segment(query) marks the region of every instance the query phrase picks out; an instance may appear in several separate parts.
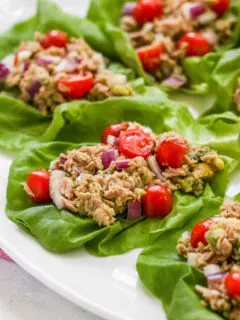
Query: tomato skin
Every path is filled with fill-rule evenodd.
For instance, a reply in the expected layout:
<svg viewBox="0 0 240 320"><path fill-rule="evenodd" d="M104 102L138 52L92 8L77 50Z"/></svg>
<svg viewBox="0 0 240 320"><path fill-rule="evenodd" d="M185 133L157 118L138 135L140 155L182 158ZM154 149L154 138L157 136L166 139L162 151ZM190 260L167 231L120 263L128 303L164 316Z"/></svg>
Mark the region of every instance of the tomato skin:
<svg viewBox="0 0 240 320"><path fill-rule="evenodd" d="M239 296L240 298L240 272L232 272L228 274L225 279L225 287L230 297Z"/></svg>
<svg viewBox="0 0 240 320"><path fill-rule="evenodd" d="M230 0L216 0L216 2L212 4L211 8L218 14L218 16L224 15L223 14L229 9L230 5Z"/></svg>
<svg viewBox="0 0 240 320"><path fill-rule="evenodd" d="M146 189L146 193L142 198L143 207L144 211L144 215L149 218L154 218L165 217L171 212L173 204L173 200L172 195L170 190L164 186L156 185L152 186L151 186Z"/></svg>
<svg viewBox="0 0 240 320"><path fill-rule="evenodd" d="M142 63L144 70L148 71L150 72L155 70L160 64L161 55L164 50L162 45L160 44L159 44L155 46L147 46L137 50L137 54Z"/></svg>
<svg viewBox="0 0 240 320"><path fill-rule="evenodd" d="M139 0L135 7L133 11L133 16L135 19L139 24L143 24L149 21L153 21L154 19L155 18L160 17L163 13L163 8L162 1L160 0Z"/></svg>
<svg viewBox="0 0 240 320"><path fill-rule="evenodd" d="M57 79L58 90L63 94L65 98L70 99L79 99L83 97L90 91L93 86L93 76L90 72L86 72L84 75L76 74L70 74L65 77L58 80Z"/></svg>
<svg viewBox="0 0 240 320"><path fill-rule="evenodd" d="M202 34L195 32L188 32L179 39L177 43L178 47L180 47L180 48L186 44L187 44L185 49L186 51L186 55L189 56L203 56L211 51L210 50L209 44L207 40Z"/></svg>
<svg viewBox="0 0 240 320"><path fill-rule="evenodd" d="M51 30L51 31L47 33L41 42L41 46L45 49L50 48L48 47L55 46L61 48L67 47L66 46L68 42L68 37L66 33L59 30Z"/></svg>
<svg viewBox="0 0 240 320"><path fill-rule="evenodd" d="M119 148L121 153L127 157L132 158L139 156L141 156L146 159L151 153L153 150L154 146L154 142L150 135L142 130L138 129L132 129L124 132L120 135L119 144Z"/></svg>
<svg viewBox="0 0 240 320"><path fill-rule="evenodd" d="M33 195L34 196L29 196L33 202L46 202L51 200L50 195L50 190L49 186L50 180L50 175L49 171L45 170L37 170L30 173L27 178L26 185Z"/></svg>
<svg viewBox="0 0 240 320"><path fill-rule="evenodd" d="M104 130L102 134L102 140L101 138L102 143L107 144L107 140L109 135L116 137L116 138L119 137L121 132L127 130L129 126L128 123L122 123L118 124L114 124L107 126Z"/></svg>
<svg viewBox="0 0 240 320"><path fill-rule="evenodd" d="M191 237L191 243L194 248L197 248L199 242L201 242L205 245L207 245L207 241L205 237L206 232L210 230L209 229L212 223L212 220L210 219L199 222L199 223L196 224L192 230Z"/></svg>
<svg viewBox="0 0 240 320"><path fill-rule="evenodd" d="M179 168L181 165L184 157L186 153L188 147L188 143L186 140L182 140L182 141L176 138L176 139L163 140L159 146L156 153L156 158L159 165L163 168L169 168L167 167L175 168Z"/></svg>

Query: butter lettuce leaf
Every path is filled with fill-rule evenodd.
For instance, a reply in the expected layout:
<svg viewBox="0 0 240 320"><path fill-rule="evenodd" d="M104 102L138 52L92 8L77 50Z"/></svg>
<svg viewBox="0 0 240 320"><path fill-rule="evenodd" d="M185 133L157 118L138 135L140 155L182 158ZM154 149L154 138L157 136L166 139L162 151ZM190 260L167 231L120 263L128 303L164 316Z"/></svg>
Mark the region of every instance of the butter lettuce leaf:
<svg viewBox="0 0 240 320"><path fill-rule="evenodd" d="M14 161L10 170L7 192L7 201L6 212L9 218L37 238L46 248L55 252L66 252L80 246L85 245L88 251L94 255L103 256L119 254L134 248L145 247L150 244L160 235L165 233L169 230L182 229L185 224L194 217L199 215L204 204L204 199L222 197L226 190L229 175L239 162L240 154L240 147L238 142L239 128L239 119L233 115L210 116L203 125L194 119L186 108L170 101L164 95L157 99L152 95L146 95L142 92L142 96L130 98L114 98L100 102L92 103L85 101L77 101L60 106L56 112L52 123L42 138L45 142L31 143ZM74 214L66 210L58 210L53 204L39 205L33 204L28 198L23 189L22 185L31 171L38 169L47 169L51 161L58 157L61 152L86 144L99 142L102 129L109 124L124 121L136 121L151 128L154 132L159 133L166 131L176 131L188 138L190 142L213 147L218 150L225 162L225 169L212 180L210 186L206 185L206 189L203 195L196 197L178 192L174 192L174 208L169 216L161 220L149 220L143 217L139 220L130 222L119 218L113 226L100 228L91 219ZM150 87L149 90L153 93L158 88Z"/></svg>

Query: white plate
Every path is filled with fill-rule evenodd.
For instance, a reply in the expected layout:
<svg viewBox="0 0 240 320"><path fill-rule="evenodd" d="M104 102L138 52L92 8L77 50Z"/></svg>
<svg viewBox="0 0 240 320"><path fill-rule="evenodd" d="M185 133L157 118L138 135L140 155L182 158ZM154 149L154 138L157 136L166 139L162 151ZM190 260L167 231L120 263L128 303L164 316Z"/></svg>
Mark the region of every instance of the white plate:
<svg viewBox="0 0 240 320"><path fill-rule="evenodd" d="M137 257L140 250L135 250L120 256L104 258L98 258L88 255L83 249L75 251L71 253L62 255L56 255L47 251L40 246L34 238L26 234L15 225L9 221L4 213L5 203L5 193L7 182L8 171L12 159L6 155L0 154L0 246L23 268L39 280L66 298L92 312L107 319L112 320L116 319L120 320L143 320L148 319L155 320L162 320L166 319L164 312L159 301L153 297L143 288L139 282L135 266ZM18 20L26 17L33 13L35 8L35 0L22 0L20 1L0 0L0 18L2 30ZM78 1L74 0L62 0L57 2L70 12L79 12L83 15L86 10L88 1L82 0ZM237 181L240 181L239 177L235 176L235 181L229 189L230 195L237 193Z"/></svg>

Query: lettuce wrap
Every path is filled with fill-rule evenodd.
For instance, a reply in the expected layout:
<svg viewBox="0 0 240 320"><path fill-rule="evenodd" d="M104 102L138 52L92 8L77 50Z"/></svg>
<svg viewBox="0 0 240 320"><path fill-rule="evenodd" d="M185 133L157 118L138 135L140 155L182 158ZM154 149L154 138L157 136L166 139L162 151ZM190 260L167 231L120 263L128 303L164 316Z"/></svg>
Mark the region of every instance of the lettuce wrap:
<svg viewBox="0 0 240 320"><path fill-rule="evenodd" d="M183 258L179 256L176 249L176 245L184 230L192 230L192 227L199 221L199 217L195 216L191 220L187 222L182 231L170 232L160 235L154 244L143 250L138 259L137 268L140 278L144 285L156 296L162 301L168 319L172 320L177 318L181 320L199 319L204 320L219 320L223 318L219 315L202 306L201 302L201 298L197 293L193 287L197 284L206 285L206 278L201 271L189 265ZM201 220L208 219L215 215L219 214L219 208L221 204L221 199L217 198L210 198L208 197L204 199L204 206L201 210ZM240 200L239 194L234 197L235 202Z"/></svg>
<svg viewBox="0 0 240 320"><path fill-rule="evenodd" d="M197 115L200 116L206 113L221 112L231 110L231 103L223 105L216 95L216 87L213 83L215 82L215 74L213 72L217 64L226 50L238 47L240 40L240 23L239 19L240 15L240 6L239 1L233 0L231 7L230 12L226 14L226 17L232 16L238 19L231 36L224 45L219 46L217 52L213 52L201 57L190 57L183 59L182 63L185 72L190 82L190 87L177 90L173 90L167 89L172 99L194 107L197 111ZM113 8L110 0L92 0L90 6L87 17L92 20L98 23L112 41L116 51L119 55L124 63L134 69L136 73L145 79L149 83L152 81L144 71L135 51L128 41L127 36L119 29L119 22L123 6L128 1L124 0L116 0ZM217 69L216 72L225 79L226 71Z"/></svg>
<svg viewBox="0 0 240 320"><path fill-rule="evenodd" d="M53 29L59 29L74 37L82 37L92 46L94 50L98 51L110 59L117 60L117 55L111 42L108 38L98 26L92 22L88 20L66 14L59 9L53 2L46 0L38 0L37 12L35 16L23 22L21 22L12 27L12 29L5 34L0 36L0 59L12 54L16 51L20 43L25 41L32 40L35 32L46 32ZM11 96L12 90L6 94L4 91L0 96L0 148L11 150L19 150L29 141L41 139L41 136L51 122L51 117L43 115L34 108ZM124 67L119 63L114 63L109 65L109 69L115 72L126 75L129 80L133 80L135 76L134 72L130 69ZM134 90L140 84L132 84ZM142 82L140 85L143 86Z"/></svg>
<svg viewBox="0 0 240 320"><path fill-rule="evenodd" d="M180 106L166 99L161 101L147 97L135 97L133 98L110 99L92 104L86 101L78 101L58 108L51 125L44 136L45 140L65 140L49 142L34 143L26 148L13 163L10 171L7 192L7 201L6 212L9 218L37 238L43 246L50 250L57 252L65 252L78 247L84 245L90 253L99 256L105 256L119 254L134 248L144 247L152 242L158 233L164 233L168 230L181 228L187 221L200 212L205 198L214 200L216 196L222 197L226 190L229 174L235 167L240 155L240 148L238 140L239 128L239 119L232 114L210 117L205 120L204 126L193 119L186 107ZM28 198L23 189L22 184L30 172L37 169L47 169L51 161L57 158L61 152L78 147L80 142L85 141L81 145L99 142L101 134L103 128L112 123L124 121L129 121L133 120L151 128L156 133L173 130L186 137L192 143L197 143L211 147L219 152L225 162L225 169L212 180L210 185L200 197L196 197L178 192L174 192L174 208L169 216L161 220L153 220L144 218L134 221L119 220L110 227L100 228L90 219L75 215L66 210L58 210L54 205L34 205ZM209 191L212 187L213 193Z"/></svg>

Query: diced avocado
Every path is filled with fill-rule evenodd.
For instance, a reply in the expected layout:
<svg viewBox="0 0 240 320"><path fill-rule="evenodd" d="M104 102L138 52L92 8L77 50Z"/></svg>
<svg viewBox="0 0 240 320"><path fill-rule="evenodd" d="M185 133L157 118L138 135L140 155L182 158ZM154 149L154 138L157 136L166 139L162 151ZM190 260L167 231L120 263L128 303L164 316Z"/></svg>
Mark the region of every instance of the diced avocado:
<svg viewBox="0 0 240 320"><path fill-rule="evenodd" d="M206 163L200 163L196 165L193 172L193 176L200 179L207 179L213 177L215 172L214 168L210 165Z"/></svg>
<svg viewBox="0 0 240 320"><path fill-rule="evenodd" d="M217 246L218 239L225 234L225 230L222 228L216 228L218 229L211 230L207 232L205 236L209 244L211 245L215 252L217 252L218 251Z"/></svg>

